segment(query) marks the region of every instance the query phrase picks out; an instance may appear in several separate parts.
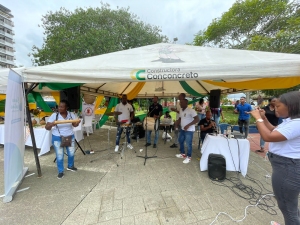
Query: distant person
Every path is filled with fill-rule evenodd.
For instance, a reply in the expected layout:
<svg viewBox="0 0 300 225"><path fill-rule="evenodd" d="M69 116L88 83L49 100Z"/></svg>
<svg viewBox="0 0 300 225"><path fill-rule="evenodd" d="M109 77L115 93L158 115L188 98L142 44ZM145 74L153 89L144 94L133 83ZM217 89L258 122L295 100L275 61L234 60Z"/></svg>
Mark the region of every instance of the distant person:
<svg viewBox="0 0 300 225"><path fill-rule="evenodd" d="M237 100L234 105L235 109L236 109L239 104L239 100Z"/></svg>
<svg viewBox="0 0 300 225"><path fill-rule="evenodd" d="M241 134L243 134L243 131L245 131L245 138L247 138L249 130L250 117L250 113L252 110L252 108L250 104L246 103L246 101L245 97L241 97L240 100L240 104L238 105L234 111L234 113L239 114L238 121L239 129Z"/></svg>
<svg viewBox="0 0 300 225"><path fill-rule="evenodd" d="M178 100L176 106L176 108L171 108L172 111L176 112L176 122L179 118L179 113L181 109L180 103L180 99L181 100L185 99L186 95L185 93L181 93L180 95L179 93ZM177 125L178 129L175 129L175 136L173 140L174 140L174 143L169 147L172 148L177 148L178 146L179 132L181 128L180 124Z"/></svg>
<svg viewBox="0 0 300 225"><path fill-rule="evenodd" d="M169 111L166 111L165 116L164 114L162 121L161 119L161 123L165 123L170 125L168 127L166 126L163 127L163 130L166 131L166 129L170 130L171 133L172 129L172 126L174 123L171 116Z"/></svg>
<svg viewBox="0 0 300 225"><path fill-rule="evenodd" d="M211 109L212 117L213 118L217 129L219 128L220 118L221 116L223 121L224 119L224 117L222 108L209 108Z"/></svg>
<svg viewBox="0 0 300 225"><path fill-rule="evenodd" d="M298 205L300 189L300 128L300 91L293 91L281 95L275 104L275 109L279 117L283 118L283 122L279 126L274 126L270 123L265 115L265 111L257 109L251 112L252 116L256 119L258 131L264 140L270 142L268 156L270 162L272 167L272 184L273 190L278 206L282 213L286 225L299 225L300 221ZM273 222L271 224L277 224L279 223Z"/></svg>
<svg viewBox="0 0 300 225"><path fill-rule="evenodd" d="M161 107L163 106L158 103L158 97L156 96L155 95L153 99L153 103L154 104L150 105L148 115L149 117L153 117L156 120L160 120L160 118L162 115L163 108ZM145 146L150 146L151 144L151 135L152 131L151 130L147 130L147 142ZM159 130L155 131L155 136L154 141L153 148L156 148L157 146L158 138L159 134Z"/></svg>
<svg viewBox="0 0 300 225"><path fill-rule="evenodd" d="M279 119L276 114L275 109L277 98L275 97L271 97L269 100L269 104L261 109L264 110L265 114L265 116L271 124L275 127L279 124ZM261 136L260 139L260 145L261 149L256 151L259 152L263 153L265 151L264 146L265 146L265 142Z"/></svg>
<svg viewBox="0 0 300 225"><path fill-rule="evenodd" d="M76 118L76 115L73 113L68 111L69 107L69 102L65 100L61 100L58 107L58 112L52 114L49 118L47 123L45 127L46 130L52 130L52 144L56 154L56 160L58 172L57 178L60 179L64 177L64 148L66 148L68 157L68 163L67 170L72 171L77 171L77 169L74 165L75 147L75 140L73 128L78 126L80 122L66 123L56 125L53 121L58 121L71 120ZM70 145L68 146L61 147L62 142L61 140L61 136L66 137L70 137Z"/></svg>
<svg viewBox="0 0 300 225"><path fill-rule="evenodd" d="M74 113L78 118L82 118L82 115L79 109L74 109Z"/></svg>
<svg viewBox="0 0 300 225"><path fill-rule="evenodd" d="M179 123L181 125L181 129L179 134L180 154L176 154L177 159L178 158L184 158L184 159L183 163L187 164L191 161L192 151L192 145L193 135L195 131L195 124L199 123L199 118L195 110L188 107L188 100L186 99L182 99L184 100L180 100L180 104L181 108L179 115L179 119L176 122L175 129L178 128ZM187 155L185 152L185 144L186 142L187 150Z"/></svg>
<svg viewBox="0 0 300 225"><path fill-rule="evenodd" d="M202 97L199 101L198 105L196 105L195 109L198 115L199 119L199 121L204 118L205 118L205 109L204 100Z"/></svg>
<svg viewBox="0 0 300 225"><path fill-rule="evenodd" d="M262 99L261 95L258 95L257 101L257 105L260 106L261 106L263 102L263 97Z"/></svg>

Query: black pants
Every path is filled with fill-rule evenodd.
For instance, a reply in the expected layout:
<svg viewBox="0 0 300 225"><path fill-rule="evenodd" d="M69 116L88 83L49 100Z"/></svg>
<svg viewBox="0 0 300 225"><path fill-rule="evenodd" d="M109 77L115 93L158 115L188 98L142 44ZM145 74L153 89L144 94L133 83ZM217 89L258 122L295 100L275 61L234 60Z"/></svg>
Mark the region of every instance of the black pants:
<svg viewBox="0 0 300 225"><path fill-rule="evenodd" d="M243 127L245 131L245 138L247 138L249 131L249 123L250 119L244 120L240 120L239 118L238 122L240 133L243 134Z"/></svg>
<svg viewBox="0 0 300 225"><path fill-rule="evenodd" d="M282 213L284 217L285 223L287 225L300 225L299 211L298 206L298 198L300 191L300 159L294 159L281 156L268 152L268 156L272 166L273 171L272 176L272 185L276 200L277 200L278 206Z"/></svg>

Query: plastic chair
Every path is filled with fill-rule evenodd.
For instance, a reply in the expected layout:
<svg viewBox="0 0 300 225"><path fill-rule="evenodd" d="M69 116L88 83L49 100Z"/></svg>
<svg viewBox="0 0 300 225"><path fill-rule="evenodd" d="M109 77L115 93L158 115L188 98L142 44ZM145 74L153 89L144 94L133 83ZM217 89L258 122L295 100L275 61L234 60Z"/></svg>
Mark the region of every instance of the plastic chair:
<svg viewBox="0 0 300 225"><path fill-rule="evenodd" d="M88 137L89 135L89 133L93 133L93 129L92 125L93 127L92 120L93 122L93 117L91 116L85 116L84 119L84 123L82 127L83 127L83 129L87 134Z"/></svg>
<svg viewBox="0 0 300 225"><path fill-rule="evenodd" d="M94 117L92 122L93 128L93 130L96 130L97 129L97 125L99 122L101 118L101 116L97 116L99 115L95 116Z"/></svg>
<svg viewBox="0 0 300 225"><path fill-rule="evenodd" d="M231 129L231 125L226 123L222 123L218 125L220 126L219 127L221 131L221 134L225 133L224 132L225 129L226 131L229 125Z"/></svg>

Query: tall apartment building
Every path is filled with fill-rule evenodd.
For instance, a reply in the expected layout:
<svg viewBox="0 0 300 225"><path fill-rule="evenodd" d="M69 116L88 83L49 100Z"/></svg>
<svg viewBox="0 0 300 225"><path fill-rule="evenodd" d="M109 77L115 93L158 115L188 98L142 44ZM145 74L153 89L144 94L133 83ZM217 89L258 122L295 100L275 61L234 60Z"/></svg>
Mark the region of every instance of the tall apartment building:
<svg viewBox="0 0 300 225"><path fill-rule="evenodd" d="M0 4L0 68L10 68L15 66L14 59L15 61L14 52L15 52L14 45L14 40L13 38L14 34L13 30L14 24L12 21L13 15L12 16L11 12L12 11Z"/></svg>

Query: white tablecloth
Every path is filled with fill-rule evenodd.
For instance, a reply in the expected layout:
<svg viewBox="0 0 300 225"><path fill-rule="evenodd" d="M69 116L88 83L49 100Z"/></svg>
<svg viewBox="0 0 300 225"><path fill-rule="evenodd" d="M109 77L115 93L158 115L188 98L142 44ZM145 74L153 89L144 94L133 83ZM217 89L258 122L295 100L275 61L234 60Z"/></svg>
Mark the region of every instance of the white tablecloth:
<svg viewBox="0 0 300 225"><path fill-rule="evenodd" d="M41 150L40 151L39 156L40 156L50 151L50 147L52 146L52 132L45 129L46 128L40 128L38 127L33 129L36 142L36 147ZM76 139L78 142L80 141L84 138L83 135L81 123L78 127L74 128L74 135ZM27 127L25 132L27 137L25 143L25 145L33 147L32 146L32 142L28 127ZM4 144L4 131L5 127L4 125L0 125L0 144Z"/></svg>
<svg viewBox="0 0 300 225"><path fill-rule="evenodd" d="M250 142L246 139L228 139L221 136L215 136L207 135L204 141L203 145L201 149L202 156L200 162L200 171L204 171L208 169L208 156L212 153L216 154L220 154L224 156L226 160L226 170L231 171L240 171L243 176L245 177L247 173L248 164L250 151Z"/></svg>

